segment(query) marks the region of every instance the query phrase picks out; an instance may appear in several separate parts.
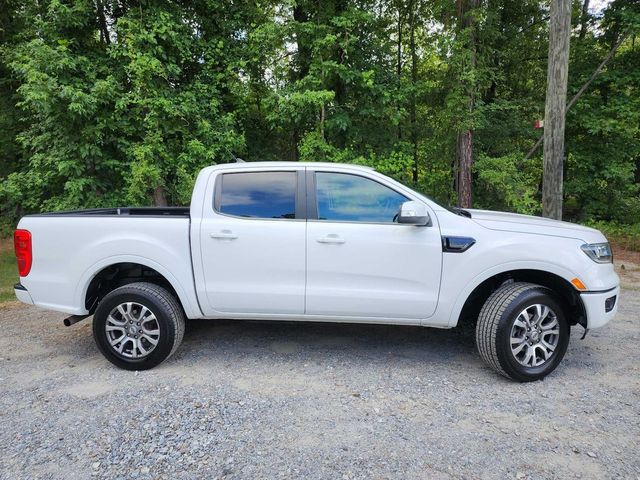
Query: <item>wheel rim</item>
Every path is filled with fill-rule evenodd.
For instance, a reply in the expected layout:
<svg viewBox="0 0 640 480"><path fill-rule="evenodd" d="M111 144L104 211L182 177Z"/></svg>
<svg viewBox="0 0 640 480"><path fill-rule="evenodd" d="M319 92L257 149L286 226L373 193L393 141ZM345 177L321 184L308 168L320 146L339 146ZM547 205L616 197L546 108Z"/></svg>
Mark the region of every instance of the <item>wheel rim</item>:
<svg viewBox="0 0 640 480"><path fill-rule="evenodd" d="M525 308L516 318L511 330L510 346L514 358L522 365L526 367L538 367L546 363L552 356L558 345L560 337L560 325L556 314L550 307L540 304L535 304Z"/></svg>
<svg viewBox="0 0 640 480"><path fill-rule="evenodd" d="M154 313L143 305L135 302L126 302L118 305L109 313L105 326L108 344L117 354L130 359L139 359L148 356L157 346L160 336L159 324Z"/></svg>

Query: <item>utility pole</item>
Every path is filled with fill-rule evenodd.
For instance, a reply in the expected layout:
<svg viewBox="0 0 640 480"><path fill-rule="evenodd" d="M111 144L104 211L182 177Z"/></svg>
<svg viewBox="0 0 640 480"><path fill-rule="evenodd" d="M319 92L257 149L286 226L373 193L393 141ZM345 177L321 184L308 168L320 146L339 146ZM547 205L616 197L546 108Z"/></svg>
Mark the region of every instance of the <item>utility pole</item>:
<svg viewBox="0 0 640 480"><path fill-rule="evenodd" d="M543 209L543 216L555 219L562 220L564 142L566 105L571 19L571 0L551 0L547 82L544 127L543 193L542 197Z"/></svg>

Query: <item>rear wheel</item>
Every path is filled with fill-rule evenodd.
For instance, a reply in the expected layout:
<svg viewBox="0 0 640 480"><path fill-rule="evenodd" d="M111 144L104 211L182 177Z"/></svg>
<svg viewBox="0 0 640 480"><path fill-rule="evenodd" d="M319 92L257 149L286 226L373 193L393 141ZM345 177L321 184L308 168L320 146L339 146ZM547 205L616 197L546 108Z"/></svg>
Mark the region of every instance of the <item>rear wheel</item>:
<svg viewBox="0 0 640 480"><path fill-rule="evenodd" d="M154 284L140 282L129 284L114 290L104 297L95 312L93 322L93 334L98 348L109 361L118 367L129 370L143 370L155 367L173 354L183 339L185 321L183 312L177 301L166 289Z"/></svg>
<svg viewBox="0 0 640 480"><path fill-rule="evenodd" d="M487 300L481 310L476 329L476 341L480 355L487 364L499 373L509 378L524 382L542 379L554 370L565 355L569 340L570 330L562 307L551 290L535 284L517 282L504 285L494 292Z"/></svg>

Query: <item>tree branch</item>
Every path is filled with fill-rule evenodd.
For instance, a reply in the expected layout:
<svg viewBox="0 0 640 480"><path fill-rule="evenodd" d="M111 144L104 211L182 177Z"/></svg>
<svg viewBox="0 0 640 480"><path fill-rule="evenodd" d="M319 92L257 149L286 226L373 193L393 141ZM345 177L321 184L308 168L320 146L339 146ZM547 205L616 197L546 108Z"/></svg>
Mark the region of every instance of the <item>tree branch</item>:
<svg viewBox="0 0 640 480"><path fill-rule="evenodd" d="M608 54L598 66L587 81L572 98L568 103L566 109L567 112L573 107L578 100L591 84L607 63L611 60L622 43L628 38L629 34L626 34L621 37ZM524 159L525 161L531 158L531 157L542 143L544 136L541 136L527 154Z"/></svg>

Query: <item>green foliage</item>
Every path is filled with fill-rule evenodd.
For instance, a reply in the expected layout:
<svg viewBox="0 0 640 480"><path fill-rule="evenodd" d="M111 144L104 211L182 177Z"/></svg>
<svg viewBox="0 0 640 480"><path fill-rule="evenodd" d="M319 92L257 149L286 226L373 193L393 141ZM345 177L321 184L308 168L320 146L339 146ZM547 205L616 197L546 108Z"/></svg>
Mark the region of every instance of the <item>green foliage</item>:
<svg viewBox="0 0 640 480"><path fill-rule="evenodd" d="M15 300L15 296L13 287L19 280L16 260L13 251L13 244L12 239L0 236L0 304L8 301Z"/></svg>
<svg viewBox="0 0 640 480"><path fill-rule="evenodd" d="M21 167L8 175L0 188L4 212L65 209L123 204L144 205L153 202L188 202L194 174L205 165L231 159L231 153L243 149L243 137L237 130L235 115L220 93L238 81L227 70L231 63L224 58L224 42L214 34L204 41L187 21L191 13L184 6L147 4L142 7L113 13L117 18L110 35L118 40L99 41L96 33L94 2L77 2L70 7L52 0L43 16L37 16L30 6L23 14L41 19L36 25L39 36L18 42L12 50L3 50L3 57L18 82L16 106L23 112L25 128L16 136L25 154Z"/></svg>
<svg viewBox="0 0 640 480"><path fill-rule="evenodd" d="M473 131L475 199L477 206L539 214L542 159L521 160L542 131L531 128L535 120L543 119L548 37L548 3L539 0L503 1L466 2L407 0L244 2L201 0L118 2L109 0L43 1L7 0L0 12L0 216L5 226L27 212L116 205L187 204L199 168L240 156L248 160L295 160L367 164L412 186L444 204L455 203L456 141L459 131ZM640 10L633 0L612 0L599 15L590 15L582 36L577 2L571 50L569 96L579 89L622 34L630 36L567 117L565 191L566 218L639 223L640 105L640 57L635 33L640 31Z"/></svg>
<svg viewBox="0 0 640 480"><path fill-rule="evenodd" d="M538 186L541 176L541 165L537 162L531 162L523 163L521 156L517 154L505 155L507 156L493 158L482 155L477 161L475 165L478 181L476 193L478 203L482 206L486 205L503 210L536 215L540 215L540 200L538 196Z"/></svg>
<svg viewBox="0 0 640 480"><path fill-rule="evenodd" d="M640 251L640 223L632 223L634 224L602 221L587 221L585 224L601 231L606 236L610 243L627 250L636 251Z"/></svg>

